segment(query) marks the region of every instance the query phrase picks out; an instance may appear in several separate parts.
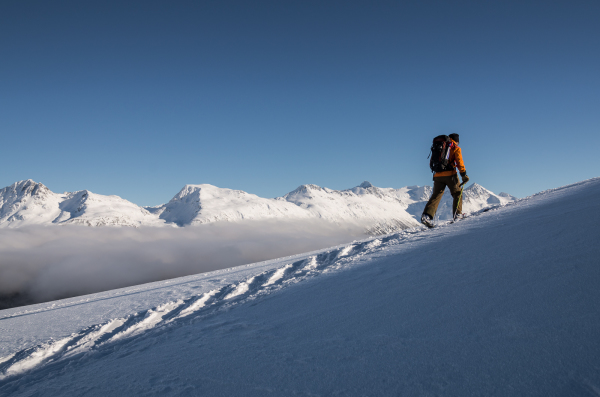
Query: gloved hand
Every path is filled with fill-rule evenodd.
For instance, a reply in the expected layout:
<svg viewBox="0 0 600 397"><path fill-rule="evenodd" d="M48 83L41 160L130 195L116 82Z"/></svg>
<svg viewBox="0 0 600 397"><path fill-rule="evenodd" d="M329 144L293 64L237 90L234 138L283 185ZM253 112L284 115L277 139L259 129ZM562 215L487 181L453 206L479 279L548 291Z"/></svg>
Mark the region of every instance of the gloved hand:
<svg viewBox="0 0 600 397"><path fill-rule="evenodd" d="M465 184L469 181L469 178L466 173L461 173L462 182L463 186Z"/></svg>

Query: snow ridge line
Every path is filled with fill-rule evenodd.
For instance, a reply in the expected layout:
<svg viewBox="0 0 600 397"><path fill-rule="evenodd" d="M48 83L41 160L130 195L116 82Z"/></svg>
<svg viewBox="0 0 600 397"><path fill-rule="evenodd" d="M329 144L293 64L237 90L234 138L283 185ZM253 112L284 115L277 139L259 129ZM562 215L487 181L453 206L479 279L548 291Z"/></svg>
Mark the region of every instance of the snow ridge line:
<svg viewBox="0 0 600 397"><path fill-rule="evenodd" d="M218 312L274 292L285 287L319 275L338 270L365 255L397 243L404 237L414 234L416 231L408 231L387 236L350 244L303 259L266 271L240 282L232 284L183 300L166 303L157 307L121 318L114 319L104 323L91 326L58 340L52 340L34 347L25 349L6 357L0 358L0 386L4 386L17 376L25 374L33 370L49 370L66 365L73 360L80 360L96 352L108 350L118 344L127 343L135 337L186 323L196 321Z"/></svg>

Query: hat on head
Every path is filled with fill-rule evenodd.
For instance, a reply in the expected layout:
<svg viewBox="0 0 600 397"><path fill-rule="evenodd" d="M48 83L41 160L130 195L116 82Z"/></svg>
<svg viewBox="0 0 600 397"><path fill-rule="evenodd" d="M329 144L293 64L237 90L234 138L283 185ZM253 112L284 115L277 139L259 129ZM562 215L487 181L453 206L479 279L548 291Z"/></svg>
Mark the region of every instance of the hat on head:
<svg viewBox="0 0 600 397"><path fill-rule="evenodd" d="M451 134L450 133L449 137L456 142L459 143L459 135L455 133Z"/></svg>

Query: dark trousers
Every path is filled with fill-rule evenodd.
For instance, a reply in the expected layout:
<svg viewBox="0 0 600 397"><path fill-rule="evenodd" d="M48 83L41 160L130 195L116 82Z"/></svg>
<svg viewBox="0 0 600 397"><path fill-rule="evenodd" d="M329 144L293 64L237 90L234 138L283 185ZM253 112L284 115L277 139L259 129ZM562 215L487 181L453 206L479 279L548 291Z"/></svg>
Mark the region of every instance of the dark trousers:
<svg viewBox="0 0 600 397"><path fill-rule="evenodd" d="M423 213L427 214L434 218L438 207L443 195L446 186L448 187L453 198L453 214L457 214L462 213L462 200L459 201L461 190L459 182L458 175L455 174L450 176L434 177L433 179L434 183L433 188L433 192L425 208Z"/></svg>

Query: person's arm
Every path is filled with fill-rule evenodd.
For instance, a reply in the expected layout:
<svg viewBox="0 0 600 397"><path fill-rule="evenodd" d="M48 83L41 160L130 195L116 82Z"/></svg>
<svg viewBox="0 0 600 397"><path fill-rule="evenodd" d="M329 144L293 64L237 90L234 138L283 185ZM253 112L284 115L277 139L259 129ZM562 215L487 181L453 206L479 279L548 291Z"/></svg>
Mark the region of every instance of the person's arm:
<svg viewBox="0 0 600 397"><path fill-rule="evenodd" d="M462 156L461 148L457 146L455 150L455 164L459 171L462 179L463 183L464 184L468 182L469 178L467 175L466 170Z"/></svg>

